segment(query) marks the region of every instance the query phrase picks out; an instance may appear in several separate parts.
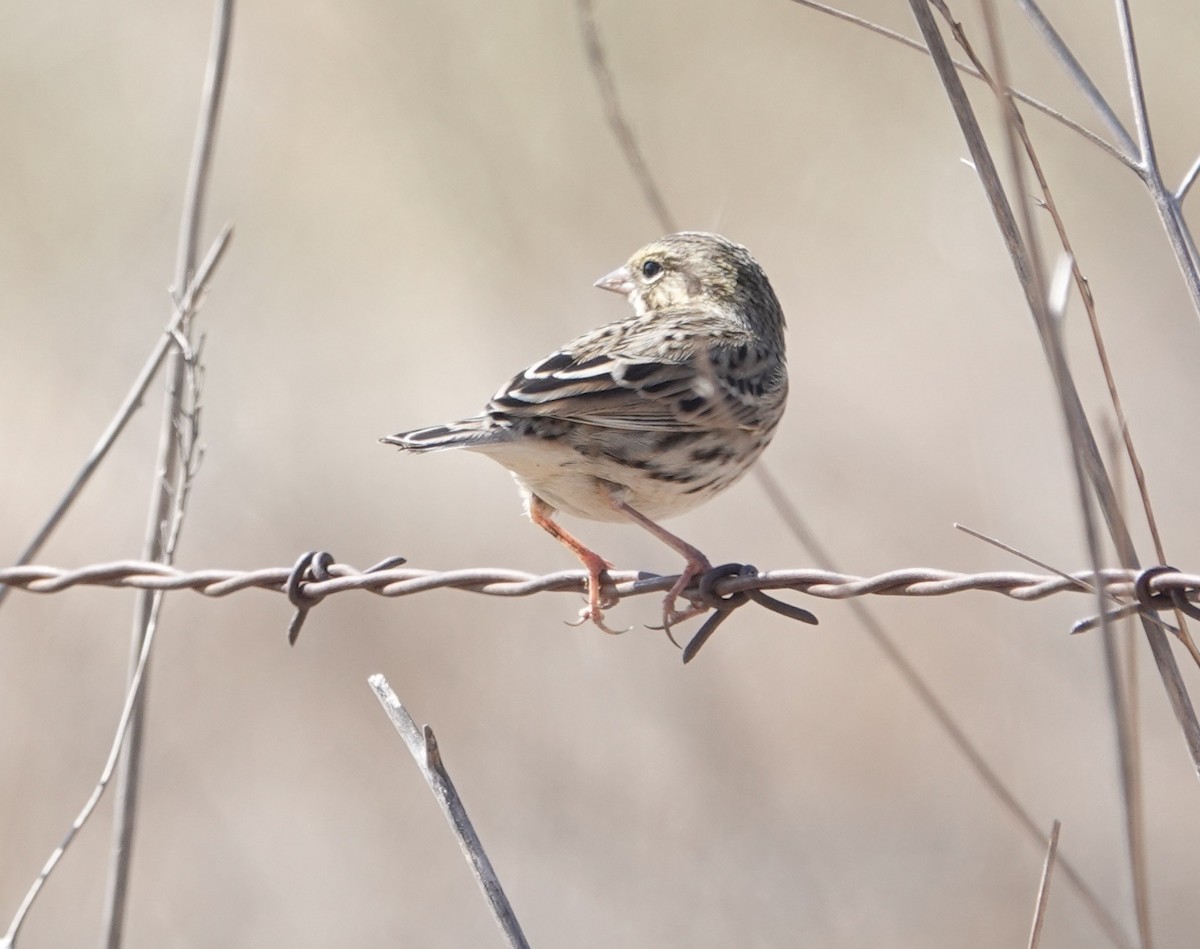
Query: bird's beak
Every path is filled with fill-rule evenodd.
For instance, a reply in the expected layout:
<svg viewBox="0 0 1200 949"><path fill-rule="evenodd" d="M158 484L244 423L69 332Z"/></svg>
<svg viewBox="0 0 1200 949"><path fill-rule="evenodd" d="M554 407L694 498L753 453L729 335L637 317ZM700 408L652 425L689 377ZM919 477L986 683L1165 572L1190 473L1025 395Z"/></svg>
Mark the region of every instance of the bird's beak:
<svg viewBox="0 0 1200 949"><path fill-rule="evenodd" d="M628 267L624 266L615 270L598 280L594 285L599 288L626 295L634 291L634 283L632 274Z"/></svg>

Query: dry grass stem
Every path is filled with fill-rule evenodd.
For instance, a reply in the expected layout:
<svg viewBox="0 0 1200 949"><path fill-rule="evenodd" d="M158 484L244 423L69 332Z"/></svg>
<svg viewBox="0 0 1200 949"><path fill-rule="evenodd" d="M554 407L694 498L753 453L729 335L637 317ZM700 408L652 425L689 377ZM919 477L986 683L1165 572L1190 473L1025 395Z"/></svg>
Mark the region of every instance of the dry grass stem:
<svg viewBox="0 0 1200 949"><path fill-rule="evenodd" d="M1034 0L1018 0L1018 4L1054 56L1102 120L1124 155L1135 163L1139 148L1109 103L1048 18Z"/></svg>
<svg viewBox="0 0 1200 949"><path fill-rule="evenodd" d="M1044 864L1039 886L1030 936L1027 944L1029 949L1038 949L1048 903L1050 882L1057 858L1059 837L1062 823L1056 819L1053 823L1048 841Z"/></svg>
<svg viewBox="0 0 1200 949"><path fill-rule="evenodd" d="M1092 507L1092 488L1127 563L1137 561L1123 519L1078 396L1057 327L1050 317L1032 204L1027 198L1019 113L1006 91L1008 85L1004 48L992 3L984 0L981 7L996 76L995 91L1002 113L1004 136L1023 230L1018 231L1006 196L973 113L953 72L939 68L1002 230L1010 231L1009 247L1057 386L1070 441L1087 550L1095 568L1102 637L1121 768L1122 787L1140 939L1143 946L1149 946L1148 895L1144 886L1144 852L1137 845L1141 820L1140 781L1136 766L1136 737L1130 733L1130 720L1112 625L1104 618L1102 552ZM1181 715L1181 724L1200 732L1169 647L1165 647L1190 720ZM912 0L915 13L918 5L926 16L921 28L932 50L941 40L924 5ZM963 34L942 3L933 0L958 36ZM1162 632L1146 623L1148 638L1163 640ZM1200 770L1199 746L1193 746L1193 765Z"/></svg>
<svg viewBox="0 0 1200 949"><path fill-rule="evenodd" d="M30 541L13 562L16 566L30 563L58 526L132 418L143 403L144 396L173 345L178 343L178 330L198 309L209 281L232 236L232 226L226 225L215 240L183 299L178 301L161 337L140 371L128 393L64 494ZM0 604L9 592L6 586L0 585Z"/></svg>
<svg viewBox="0 0 1200 949"><path fill-rule="evenodd" d="M199 373L191 341L192 319L186 316L171 334L177 345L169 357L166 395L153 492L143 555L148 560L171 562L182 524L191 482L198 462ZM133 700L118 771L112 848L104 909L103 942L107 949L117 949L122 943L136 816L150 649L163 594L148 591L139 598L134 620L128 688ZM181 299L199 295L192 285L200 248L199 241L227 69L234 10L233 0L219 0L216 6L193 152L185 192L173 290Z"/></svg>
<svg viewBox="0 0 1200 949"><path fill-rule="evenodd" d="M954 528L998 548L1042 569L1048 570L1057 576L1070 580L1094 595L1099 591L1118 609L1105 611L1110 619L1122 618L1140 609L1142 617L1155 623L1166 632L1177 636L1180 631L1143 608L1141 603L1130 601L1118 595L1109 587L1099 588L1079 573L1073 576L1005 542L976 530L960 524L954 524ZM1100 617L1096 616L1075 624L1073 633L1088 631L1100 625ZM1177 614L1181 611L1175 608Z"/></svg>
<svg viewBox="0 0 1200 949"><path fill-rule="evenodd" d="M1028 252L978 122L925 0L910 0L910 5L929 48L941 80L959 122L1036 325L1060 399L1076 465L1077 479L1087 478L1124 564L1134 567L1139 561L1112 487L1084 413L1057 336L1046 316L1044 281L1039 276L1034 257ZM1168 641L1158 628L1145 622L1143 626L1195 770L1200 774L1200 726ZM1091 524L1091 503L1086 490L1080 485L1080 505L1088 547L1094 560L1099 560L1098 542ZM1015 135L1008 131L1009 151L1016 157ZM1013 169L1020 174L1019 163Z"/></svg>
<svg viewBox="0 0 1200 949"><path fill-rule="evenodd" d="M1010 89L1012 96L1079 135L1136 172L1137 168L1135 159L1103 138L1049 105L1019 90ZM857 26L893 41L914 51L929 55L929 47L904 35L867 19L815 0L790 0L792 2ZM975 66L951 58L953 67L963 73L978 79L984 78Z"/></svg>
<svg viewBox="0 0 1200 949"><path fill-rule="evenodd" d="M981 749L958 722L953 713L866 604L853 600L848 604L859 622L882 653L1001 807L1009 813L1030 840L1039 844L1045 839L1038 822L987 759ZM1082 872L1065 858L1060 858L1061 872L1113 946L1128 947L1132 945L1119 921L1113 916L1105 902L1088 883ZM761 466L756 472L765 489L775 498L785 524L819 562L830 563L831 557L777 482ZM1073 584L1077 579L1067 577ZM974 534L970 529L959 528Z"/></svg>
<svg viewBox="0 0 1200 949"><path fill-rule="evenodd" d="M499 880L475 831L464 806L442 762L437 742L430 726L418 727L398 698L383 675L377 674L370 677L368 682L384 710L412 756L450 825L458 843L510 949L528 949L528 944Z"/></svg>
<svg viewBox="0 0 1200 949"><path fill-rule="evenodd" d="M1086 312L1093 341L1130 466L1133 472L1158 563L1168 563L1153 507L1143 467L1138 456L1102 333L1090 284L1080 268L1066 227L1019 110L1010 99L1006 113L1006 127L1019 139L1023 152L1038 183L1041 207L1049 214L1059 241L1070 264L1070 270ZM938 4L939 11L948 22L956 41L995 94L1000 97L1005 84L991 77L959 23L954 21L944 4ZM1183 613L1176 610L1177 634L1196 663L1200 666L1200 650L1192 640ZM1076 77L1085 93L1093 86L1080 67L1064 63L1071 75ZM1057 34L1030 0L1025 0L1029 13L1057 39ZM1049 309L1051 317L1066 308L1055 304L1056 295L1052 289ZM1102 112L1112 113L1103 98L1097 108ZM1010 157L1019 173L1023 166L1015 154ZM1031 213L1026 224L1027 231L1034 229ZM1047 322L1052 328L1059 325L1053 318ZM1058 55L1059 45L1050 43ZM1027 194L1022 183L1020 193ZM1117 123L1123 134L1125 129Z"/></svg>

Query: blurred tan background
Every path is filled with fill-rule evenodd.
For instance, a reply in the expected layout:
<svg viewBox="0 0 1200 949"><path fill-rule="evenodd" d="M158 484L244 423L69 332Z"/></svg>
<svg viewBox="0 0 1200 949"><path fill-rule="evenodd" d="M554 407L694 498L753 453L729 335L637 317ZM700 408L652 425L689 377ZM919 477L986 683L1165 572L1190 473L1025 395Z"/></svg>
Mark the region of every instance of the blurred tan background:
<svg viewBox="0 0 1200 949"><path fill-rule="evenodd" d="M843 605L793 596L822 617L813 629L746 608L686 668L652 623L658 601L643 597L611 612L624 637L564 626L579 604L566 594L507 601L449 591L390 601L359 594L330 598L311 614L297 648L286 648L287 601L274 594L169 597L155 661L127 946L490 946L500 941L436 806L365 683L383 671L419 721L434 724L447 762L532 944L539 946L1015 946L1025 942L1043 854L994 800ZM237 232L199 321L207 336L203 428L206 451L178 558L185 568L285 566L314 546L361 567L398 552L420 567L502 566L543 572L577 565L522 517L513 484L501 468L474 456L404 457L377 444L380 434L472 414L509 374L581 331L623 315L624 304L590 284L659 232L606 126L571 2L246 4L239 10L205 234L232 220ZM952 529L962 521L1070 571L1086 564L1064 440L1038 342L946 101L925 57L782 0L597 0L597 19L631 123L681 225L722 231L755 251L784 303L790 323L791 408L765 461L849 573L925 565L964 570L1023 569L1023 564ZM9 562L35 531L110 418L166 323L180 207L211 23L210 4L45 2L0 11L0 447L0 561ZM1134 924L1100 638L1065 634L1093 605L1083 596L1023 605L981 592L936 600L878 599L869 604L1039 824L1063 819L1062 848L1129 932ZM1030 112L1027 117L1092 287L1173 563L1200 568L1191 409L1200 397L1200 330L1150 204L1133 175L1075 135ZM0 612L0 920L6 921L93 786L121 709L133 594L79 589L47 598L14 592ZM1200 925L1200 790L1146 649L1138 648L1153 932L1160 946L1190 945ZM70 567L140 555L162 402L160 385L39 561ZM1138 9L1137 27L1163 167L1176 181L1196 152L1197 21L1184 1ZM49 883L24 932L23 948L96 944L111 820L107 801ZM672 526L714 558L779 568L811 565L752 478ZM1127 118L1112 15L1058 0L1046 9ZM1018 15L1005 10L1016 82L1099 128ZM674 573L677 559L637 529L568 522L621 567ZM1106 945L1075 891L1055 881L1043 946ZM1067 330L1086 405L1101 425L1104 403L1077 300ZM905 5L856 2L854 11L914 34ZM1179 653L1194 695L1200 679Z"/></svg>

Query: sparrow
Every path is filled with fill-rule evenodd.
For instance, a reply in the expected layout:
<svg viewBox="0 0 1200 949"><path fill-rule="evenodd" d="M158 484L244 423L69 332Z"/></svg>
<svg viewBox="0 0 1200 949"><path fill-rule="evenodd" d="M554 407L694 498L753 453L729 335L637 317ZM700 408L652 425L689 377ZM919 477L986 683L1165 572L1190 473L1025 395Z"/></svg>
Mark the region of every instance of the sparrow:
<svg viewBox="0 0 1200 949"><path fill-rule="evenodd" d="M398 433L380 440L412 453L465 449L488 455L511 472L521 490L529 519L571 550L588 572L587 605L579 615L609 633L603 612L617 601L605 588L605 570L612 565L563 528L555 519L556 511L595 521L633 522L684 557L685 566L663 602L663 628L705 611L698 603L677 611L677 600L697 577L712 568L706 555L657 523L699 506L741 478L769 443L783 415L788 391L784 313L763 269L745 248L717 234L690 231L668 235L639 249L625 264L598 280L594 286L626 296L633 315L583 334L516 375L496 393L480 414L465 420Z"/></svg>

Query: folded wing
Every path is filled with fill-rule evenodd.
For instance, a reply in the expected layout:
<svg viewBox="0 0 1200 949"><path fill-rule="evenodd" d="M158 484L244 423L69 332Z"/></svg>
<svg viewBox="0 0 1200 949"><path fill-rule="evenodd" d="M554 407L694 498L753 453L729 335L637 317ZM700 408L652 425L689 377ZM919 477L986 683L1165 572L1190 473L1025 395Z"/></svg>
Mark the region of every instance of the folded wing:
<svg viewBox="0 0 1200 949"><path fill-rule="evenodd" d="M671 353L667 358L649 358L637 354L573 352L559 351L538 362L513 379L494 396L487 409L489 415L514 417L545 416L607 428L659 432L683 432L720 426L750 431L756 430L756 402L765 392L785 396L786 376L779 370L770 379L767 372L756 370L747 345L713 346L704 351Z"/></svg>

